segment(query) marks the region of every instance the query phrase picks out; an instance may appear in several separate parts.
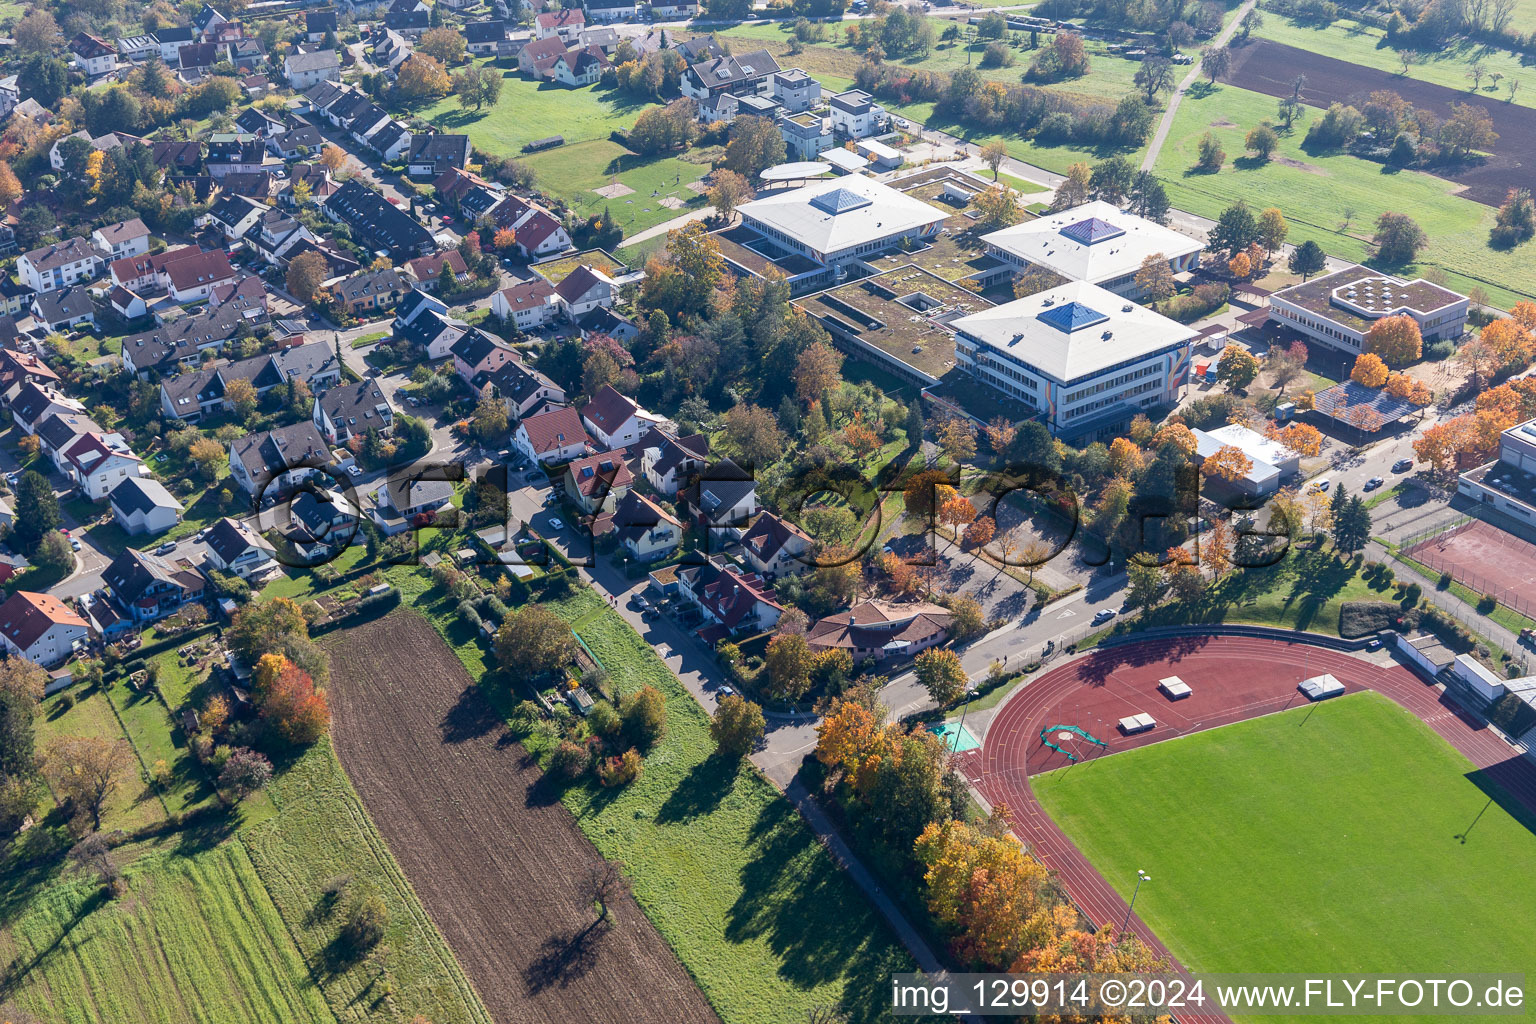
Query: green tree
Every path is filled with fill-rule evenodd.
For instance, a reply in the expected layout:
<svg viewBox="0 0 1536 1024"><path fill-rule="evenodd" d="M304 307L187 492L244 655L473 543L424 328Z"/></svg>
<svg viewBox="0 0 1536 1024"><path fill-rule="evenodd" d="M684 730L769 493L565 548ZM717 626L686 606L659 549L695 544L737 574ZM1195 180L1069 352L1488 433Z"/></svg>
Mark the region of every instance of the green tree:
<svg viewBox="0 0 1536 1024"><path fill-rule="evenodd" d="M914 672L917 680L940 707L950 705L964 693L968 679L957 654L949 649L931 648L917 655L914 661Z"/></svg>
<svg viewBox="0 0 1536 1024"><path fill-rule="evenodd" d="M1128 583L1127 603L1134 607L1151 607L1159 596L1162 586L1162 574L1156 566L1147 564L1137 559L1132 559L1127 567Z"/></svg>
<svg viewBox="0 0 1536 1024"><path fill-rule="evenodd" d="M572 660L575 655L576 643L569 625L542 605L532 603L507 616L496 633L493 644L499 664L525 678L535 678L558 669Z"/></svg>
<svg viewBox="0 0 1536 1024"><path fill-rule="evenodd" d="M621 714L625 736L639 749L648 750L663 738L666 732L667 712L664 696L653 686L647 685L622 700Z"/></svg>
<svg viewBox="0 0 1536 1024"><path fill-rule="evenodd" d="M765 720L760 706L735 694L720 698L711 725L711 734L721 752L736 757L744 757L754 749L765 733Z"/></svg>
<svg viewBox="0 0 1536 1024"><path fill-rule="evenodd" d="M57 499L46 477L33 470L26 470L17 483L15 517L12 538L22 553L29 556L36 552L43 537L59 528L62 519Z"/></svg>
<svg viewBox="0 0 1536 1024"><path fill-rule="evenodd" d="M1221 213L1216 224L1208 233L1208 249L1223 250L1234 256L1242 252L1259 239L1259 228L1252 212L1244 202L1238 201Z"/></svg>
<svg viewBox="0 0 1536 1024"><path fill-rule="evenodd" d="M1391 266L1412 262L1428 244L1428 237L1412 218L1405 214L1385 211L1377 220L1377 229L1373 240L1378 260Z"/></svg>
<svg viewBox="0 0 1536 1024"><path fill-rule="evenodd" d="M1292 273L1300 274L1305 282L1313 274L1319 273L1326 268L1326 254L1316 241L1309 239L1294 249L1288 261L1288 267Z"/></svg>
<svg viewBox="0 0 1536 1024"><path fill-rule="evenodd" d="M777 125L770 119L754 115L740 115L732 124L733 135L726 148L723 161L724 166L751 181L756 181L761 171L784 161L786 153L784 139Z"/></svg>

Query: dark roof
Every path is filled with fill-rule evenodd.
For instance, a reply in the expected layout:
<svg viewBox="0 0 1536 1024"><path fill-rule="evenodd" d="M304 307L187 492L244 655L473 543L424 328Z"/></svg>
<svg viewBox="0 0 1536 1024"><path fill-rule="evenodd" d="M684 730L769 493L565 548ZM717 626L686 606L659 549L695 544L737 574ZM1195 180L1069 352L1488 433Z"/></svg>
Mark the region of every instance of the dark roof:
<svg viewBox="0 0 1536 1024"><path fill-rule="evenodd" d="M171 359L186 357L201 348L225 341L233 337L240 323L251 321L237 303L226 303L197 316L185 317L123 339L123 351L128 353L135 367L140 370L159 365Z"/></svg>
<svg viewBox="0 0 1536 1024"><path fill-rule="evenodd" d="M605 433L610 434L622 427L640 409L633 400L619 392L610 385L604 384L592 397L582 411L583 418L597 429Z"/></svg>
<svg viewBox="0 0 1536 1024"><path fill-rule="evenodd" d="M25 258L41 272L64 266L72 263L94 258L99 258L87 239L75 237L37 249L24 254Z"/></svg>
<svg viewBox="0 0 1536 1024"><path fill-rule="evenodd" d="M780 70L776 61L765 49L745 54L721 57L695 64L689 69L707 89L714 90L765 77Z"/></svg>
<svg viewBox="0 0 1536 1024"><path fill-rule="evenodd" d="M249 435L231 444L234 458L240 461L250 476L258 482L269 475L273 476L312 460L329 461L329 448L311 421L305 420L291 425Z"/></svg>
<svg viewBox="0 0 1536 1024"><path fill-rule="evenodd" d="M181 512L183 506L162 484L152 478L130 476L113 488L109 496L110 504L125 516L135 512L144 513L158 507L171 507Z"/></svg>
<svg viewBox="0 0 1536 1024"><path fill-rule="evenodd" d="M464 27L464 34L467 43L472 44L499 41L506 38L506 24L501 21L468 22Z"/></svg>
<svg viewBox="0 0 1536 1024"><path fill-rule="evenodd" d="M440 170L449 167L462 167L469 161L470 141L467 135L436 133L428 135L415 135L409 149L408 164L431 162Z"/></svg>
<svg viewBox="0 0 1536 1024"><path fill-rule="evenodd" d="M306 31L311 32L334 32L338 26L337 12L333 10L311 10L305 12Z"/></svg>
<svg viewBox="0 0 1536 1024"><path fill-rule="evenodd" d="M486 333L476 328L471 328L450 348L450 353L472 367L477 365L493 352L502 351L511 352Z"/></svg>
<svg viewBox="0 0 1536 1024"><path fill-rule="evenodd" d="M343 300L353 300L380 295L411 288L411 282L399 271L393 268L385 268L377 270L369 270L350 276L335 286L340 296Z"/></svg>
<svg viewBox="0 0 1536 1024"><path fill-rule="evenodd" d="M394 411L387 397L374 379L366 379L360 382L343 384L326 391L318 400L321 408L334 424L347 427L349 433L365 433L369 428L385 429L386 425L379 409L382 405L391 417Z"/></svg>
<svg viewBox="0 0 1536 1024"><path fill-rule="evenodd" d="M420 222L386 201L381 195L367 188L354 178L348 181L326 200L324 205L352 227L372 247L384 248L391 251L416 250L432 244L432 236Z"/></svg>
<svg viewBox="0 0 1536 1024"><path fill-rule="evenodd" d="M707 518L714 519L718 511L731 508L740 503L746 497L755 493L755 479L729 458L708 467L684 493L687 503Z"/></svg>
<svg viewBox="0 0 1536 1024"><path fill-rule="evenodd" d="M89 290L80 284L65 288L39 294L33 301L33 305L48 324L55 324L94 314L94 306Z"/></svg>
<svg viewBox="0 0 1536 1024"><path fill-rule="evenodd" d="M175 567L164 559L140 550L127 548L116 557L102 573L102 579L125 606L133 604L142 597L157 583L179 587Z"/></svg>
<svg viewBox="0 0 1536 1024"><path fill-rule="evenodd" d="M223 517L208 531L203 542L226 564L231 563L251 547L265 547L260 538L252 531L228 517Z"/></svg>

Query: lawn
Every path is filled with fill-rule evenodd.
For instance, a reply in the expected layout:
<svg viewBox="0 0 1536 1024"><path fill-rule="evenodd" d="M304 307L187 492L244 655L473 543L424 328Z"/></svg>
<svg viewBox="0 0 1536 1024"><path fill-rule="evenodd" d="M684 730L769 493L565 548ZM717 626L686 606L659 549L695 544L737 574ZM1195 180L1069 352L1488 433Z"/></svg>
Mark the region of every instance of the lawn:
<svg viewBox="0 0 1536 1024"><path fill-rule="evenodd" d="M451 96L422 111L423 117L448 130L467 132L478 149L523 160L535 169L541 189L564 200L585 216L597 212L606 203L629 234L677 217L703 203L701 195L686 186L708 172L708 161L692 162L675 157L639 158L608 138L613 130L627 130L650 104L598 87L571 89L508 77L497 105L480 112L461 110ZM530 156L522 151L526 142L555 135L563 135L566 145ZM636 190L633 194L607 201L591 191L616 180ZM672 209L652 200L674 195L685 202L684 208Z"/></svg>
<svg viewBox="0 0 1536 1024"><path fill-rule="evenodd" d="M1273 160L1257 165L1244 157L1243 137L1257 122L1276 118L1275 99L1230 86L1220 86L1204 94L1193 91L1184 99L1155 167L1175 208L1214 218L1238 196L1255 209L1276 205L1287 215L1291 242L1315 240L1330 254L1357 261L1365 259L1376 218L1385 211L1409 212L1431 239L1418 264L1400 270L1411 277L1437 266L1448 272L1450 285L1464 291L1479 284L1488 290L1495 304L1507 308L1520 298L1536 296L1525 258L1516 250L1499 253L1486 245L1495 210L1455 195L1458 184L1413 170L1386 174L1380 166L1343 153L1313 154L1302 150L1305 122L1284 136ZM1192 174L1200 138L1208 131L1217 138L1229 159L1219 174ZM1346 212L1353 214L1346 229ZM1309 109L1309 119L1320 115Z"/></svg>
<svg viewBox="0 0 1536 1024"><path fill-rule="evenodd" d="M102 736L112 740L127 739L106 695L98 691L84 697L77 687L46 699L35 724L37 752L44 753L49 742L56 738L84 736ZM163 821L165 814L162 805L136 762L106 802L102 825L104 830L120 829L131 830ZM45 798L45 803L51 808L51 802Z"/></svg>
<svg viewBox="0 0 1536 1024"><path fill-rule="evenodd" d="M0 932L0 958L22 969L23 982L12 995L21 1006L50 1020L110 1024L132 1021L273 1024L280 1021L331 1022L335 1019L295 947L242 846L236 842L185 852L172 843L137 859L125 871L127 894L108 902L99 883L76 875L43 889L21 907Z"/></svg>
<svg viewBox="0 0 1536 1024"><path fill-rule="evenodd" d="M1418 53L1419 61L1408 68L1409 78L1471 93L1472 82L1467 73L1473 63L1482 63L1489 73L1500 73L1504 79L1495 85L1484 78L1480 95L1487 99L1506 100L1509 96L1509 83L1516 80L1521 84L1514 101L1517 105L1536 106L1536 68L1506 50L1499 50L1461 39L1437 51ZM1275 13L1254 35L1363 66L1400 74L1403 67L1395 48L1386 43L1384 30L1344 18L1327 27L1298 23ZM1529 15L1536 19L1536 4Z"/></svg>
<svg viewBox="0 0 1536 1024"><path fill-rule="evenodd" d="M1136 909L1178 957L1197 972L1412 972L1432 963L1441 972L1523 971L1536 961L1536 936L1507 927L1510 908L1536 905L1536 822L1518 820L1505 808L1516 807L1480 777L1470 763L1416 718L1379 694L1362 693L1151 745L1036 777L1032 783L1043 805L1117 890L1129 898L1139 869L1151 874Z"/></svg>
<svg viewBox="0 0 1536 1024"><path fill-rule="evenodd" d="M120 684L109 688L107 696L142 763L152 772L157 762L165 761L170 779L158 795L169 813L184 813L216 799L204 769L192 755L179 726L173 725L167 710L158 697L147 691L136 692L125 685ZM173 664L177 656L171 651L168 657ZM163 665L165 656L156 659Z"/></svg>
<svg viewBox="0 0 1536 1024"><path fill-rule="evenodd" d="M651 649L591 590L582 585L565 598L542 603L568 622L604 666L618 689L628 693L647 683L660 689L667 699L668 729L662 744L649 755L640 781L617 792L592 785L568 787L561 798L600 853L623 861L636 898L727 1024L804 1021L808 1008L819 1003L843 1004L854 1021L883 1019L886 978L893 971L910 970L908 956L842 872L831 861L794 810L755 769L713 756L708 717ZM409 603L424 613L477 679L485 675L488 654L452 611L453 602L431 586L424 570L398 566L387 573ZM549 740L531 736L525 742L541 755Z"/></svg>

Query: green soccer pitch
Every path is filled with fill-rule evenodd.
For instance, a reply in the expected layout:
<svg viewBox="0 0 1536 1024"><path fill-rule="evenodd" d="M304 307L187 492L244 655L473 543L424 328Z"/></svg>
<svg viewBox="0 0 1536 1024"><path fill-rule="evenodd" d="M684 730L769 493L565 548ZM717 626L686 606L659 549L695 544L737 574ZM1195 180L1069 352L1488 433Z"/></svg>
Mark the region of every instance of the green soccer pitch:
<svg viewBox="0 0 1536 1024"><path fill-rule="evenodd" d="M1031 782L1046 810L1116 889L1129 899L1139 868L1152 877L1137 899L1136 911L1189 969L1210 972L1527 972L1536 962L1536 939L1528 912L1536 905L1536 823L1518 820L1470 777L1474 766L1416 718L1379 694L1366 692L1128 751L1036 777Z"/></svg>

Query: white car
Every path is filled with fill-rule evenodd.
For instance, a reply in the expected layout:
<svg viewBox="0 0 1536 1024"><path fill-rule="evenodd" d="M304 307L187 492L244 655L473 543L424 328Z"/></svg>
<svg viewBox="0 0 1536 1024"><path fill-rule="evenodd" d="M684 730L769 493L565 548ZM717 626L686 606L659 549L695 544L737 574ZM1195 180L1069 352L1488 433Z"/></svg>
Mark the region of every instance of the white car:
<svg viewBox="0 0 1536 1024"><path fill-rule="evenodd" d="M1114 618L1117 614L1116 610L1108 608L1102 608L1093 617L1092 624L1097 625L1106 622Z"/></svg>
<svg viewBox="0 0 1536 1024"><path fill-rule="evenodd" d="M551 528L557 531L564 529L564 522L558 517L550 517L549 524Z"/></svg>

